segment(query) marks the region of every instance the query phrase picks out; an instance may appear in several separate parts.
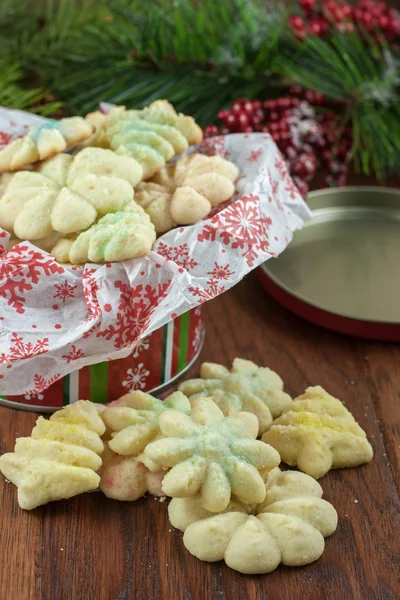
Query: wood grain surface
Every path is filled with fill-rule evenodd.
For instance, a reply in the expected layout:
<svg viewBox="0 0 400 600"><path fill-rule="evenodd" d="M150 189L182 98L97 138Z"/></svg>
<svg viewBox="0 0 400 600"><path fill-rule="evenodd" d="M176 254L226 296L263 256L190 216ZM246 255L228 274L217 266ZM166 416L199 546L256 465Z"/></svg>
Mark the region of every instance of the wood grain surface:
<svg viewBox="0 0 400 600"><path fill-rule="evenodd" d="M209 564L198 561L184 549L181 532L173 530L167 519L166 503L149 497L133 503L121 503L107 499L99 493L86 494L68 501L56 502L31 512L23 512L17 505L15 488L1 477L0 574L0 600L348 600L394 600L400 598L400 502L396 482L400 482L400 345L359 341L326 331L305 322L286 311L268 297L253 274L234 289L205 306L207 337L202 359L228 364L238 355L276 369L285 380L287 391L295 397L311 384L320 384L345 402L367 433L374 447L375 456L370 464L357 468L331 472L321 480L325 498L333 503L339 514L338 532L326 540L326 549L320 561L302 568L281 567L266 576L242 576L221 563ZM36 418L35 414L0 408L0 452L11 450L16 437L29 434Z"/></svg>

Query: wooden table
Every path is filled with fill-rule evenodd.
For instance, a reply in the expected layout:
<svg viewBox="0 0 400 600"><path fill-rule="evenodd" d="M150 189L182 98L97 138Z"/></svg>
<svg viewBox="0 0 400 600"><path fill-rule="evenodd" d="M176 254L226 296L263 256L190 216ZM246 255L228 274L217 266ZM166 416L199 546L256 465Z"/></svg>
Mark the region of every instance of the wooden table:
<svg viewBox="0 0 400 600"><path fill-rule="evenodd" d="M320 329L288 313L264 293L254 273L234 289L206 305L207 339L202 358L227 364L236 356L248 358L277 370L285 380L288 393L299 395L308 385L319 384L344 401L367 432L375 451L373 462L359 468L331 472L321 480L326 499L333 503L340 515L337 533L327 539L325 552L318 562L302 568L281 567L266 576L243 576L222 564L201 563L184 549L181 532L173 530L167 519L166 504L149 497L133 503L118 503L96 493L48 505L29 513L18 509L15 487L0 480L1 507L0 544L0 600L345 600L394 600L400 598L400 503L396 483L400 481L400 346L351 339ZM29 434L36 418L34 414L0 408L0 451L12 450L15 437Z"/></svg>

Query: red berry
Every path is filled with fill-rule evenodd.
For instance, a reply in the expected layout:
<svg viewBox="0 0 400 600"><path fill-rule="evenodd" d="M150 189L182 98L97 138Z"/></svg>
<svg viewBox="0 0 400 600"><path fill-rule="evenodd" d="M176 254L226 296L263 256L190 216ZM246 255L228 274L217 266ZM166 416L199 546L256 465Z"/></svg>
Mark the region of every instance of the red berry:
<svg viewBox="0 0 400 600"><path fill-rule="evenodd" d="M279 120L279 116L278 112L274 111L272 111L269 115L269 120L272 121L277 121Z"/></svg>
<svg viewBox="0 0 400 600"><path fill-rule="evenodd" d="M292 105L292 99L289 97L282 97L277 99L276 104L277 108L279 108L286 109L291 107Z"/></svg>
<svg viewBox="0 0 400 600"><path fill-rule="evenodd" d="M254 110L258 110L262 109L262 102L258 100L253 100L252 103Z"/></svg>
<svg viewBox="0 0 400 600"><path fill-rule="evenodd" d="M296 15L292 15L289 19L289 21L293 27L293 28L298 29L304 29L304 23L303 19L299 16Z"/></svg>
<svg viewBox="0 0 400 600"><path fill-rule="evenodd" d="M236 101L232 104L231 108L231 112L234 113L238 113L242 111L242 107L243 108L241 103L237 101Z"/></svg>
<svg viewBox="0 0 400 600"><path fill-rule="evenodd" d="M226 119L225 120L225 124L227 128L228 128L230 132L238 131L238 130L240 126L238 118L238 114L230 113Z"/></svg>
<svg viewBox="0 0 400 600"><path fill-rule="evenodd" d="M359 8L355 8L354 11L354 18L356 21L360 21L362 20L364 15L364 11L363 10Z"/></svg>
<svg viewBox="0 0 400 600"><path fill-rule="evenodd" d="M264 108L271 111L272 109L273 111L276 107L276 100L271 99L264 101Z"/></svg>
<svg viewBox="0 0 400 600"><path fill-rule="evenodd" d="M261 119L256 115L251 118L250 117L250 122L253 126L257 126L260 125L261 121Z"/></svg>
<svg viewBox="0 0 400 600"><path fill-rule="evenodd" d="M268 127L269 127L269 131L272 133L275 133L279 131L279 124L276 122L271 122Z"/></svg>
<svg viewBox="0 0 400 600"><path fill-rule="evenodd" d="M242 131L248 127L249 125L249 119L248 115L245 110L243 110L238 113L237 114L237 118L240 130Z"/></svg>
<svg viewBox="0 0 400 600"><path fill-rule="evenodd" d="M264 112L262 109L258 108L259 109L255 109L253 113L253 120L256 116L260 121L263 121L265 116Z"/></svg>
<svg viewBox="0 0 400 600"><path fill-rule="evenodd" d="M301 8L307 11L308 11L312 10L315 4L315 0L299 0L299 4Z"/></svg>
<svg viewBox="0 0 400 600"><path fill-rule="evenodd" d="M370 11L373 16L378 16L378 17L384 13L386 9L386 4L383 2L376 2L371 6L371 10Z"/></svg>
<svg viewBox="0 0 400 600"><path fill-rule="evenodd" d="M379 15L378 24L380 29L385 30L388 28L389 22L389 18L385 15L381 15L380 17Z"/></svg>
<svg viewBox="0 0 400 600"><path fill-rule="evenodd" d="M208 137L218 135L219 131L217 126L213 125L209 125L205 127L204 132L205 137Z"/></svg>
<svg viewBox="0 0 400 600"><path fill-rule="evenodd" d="M225 135L231 133L229 129L225 127L221 129L220 133L223 135Z"/></svg>
<svg viewBox="0 0 400 600"><path fill-rule="evenodd" d="M227 117L228 117L230 113L226 110L222 110L218 113L218 117L221 121L225 121Z"/></svg>
<svg viewBox="0 0 400 600"><path fill-rule="evenodd" d="M252 133L254 131L253 127L249 126L248 126L244 128L243 132L246 133Z"/></svg>
<svg viewBox="0 0 400 600"><path fill-rule="evenodd" d="M315 19L317 20L311 21L309 23L309 31L315 35L318 36L322 35L323 29L321 26L319 19Z"/></svg>
<svg viewBox="0 0 400 600"><path fill-rule="evenodd" d="M349 18L350 17L352 16L353 10L352 6L348 4L342 4L341 9L344 16Z"/></svg>
<svg viewBox="0 0 400 600"><path fill-rule="evenodd" d="M264 125L264 126L261 127L261 132L265 133L269 133L270 132L269 127Z"/></svg>
<svg viewBox="0 0 400 600"><path fill-rule="evenodd" d="M289 92L294 96L302 96L303 93L303 89L299 85L295 85L290 87Z"/></svg>

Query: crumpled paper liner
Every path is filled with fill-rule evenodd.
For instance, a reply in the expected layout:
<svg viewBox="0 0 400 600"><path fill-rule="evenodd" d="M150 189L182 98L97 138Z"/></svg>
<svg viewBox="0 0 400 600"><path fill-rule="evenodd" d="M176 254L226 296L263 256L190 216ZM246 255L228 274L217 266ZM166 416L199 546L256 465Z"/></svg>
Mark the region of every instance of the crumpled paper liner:
<svg viewBox="0 0 400 600"><path fill-rule="evenodd" d="M137 342L179 315L219 295L239 282L245 275L265 261L280 254L292 239L293 231L300 228L311 214L290 177L281 154L269 135L256 133L221 136L206 139L197 150L209 154L218 154L234 162L240 169L234 200L216 208L208 219L191 226L177 228L161 236L148 256L119 263L100 265L87 264L83 267L61 265L50 255L28 242L20 243L9 251L4 251L10 234L0 229L0 395L10 395L38 393L65 375L86 365L129 356ZM26 127L41 121L39 117L25 113L0 108L0 142L6 143L24 133Z"/></svg>

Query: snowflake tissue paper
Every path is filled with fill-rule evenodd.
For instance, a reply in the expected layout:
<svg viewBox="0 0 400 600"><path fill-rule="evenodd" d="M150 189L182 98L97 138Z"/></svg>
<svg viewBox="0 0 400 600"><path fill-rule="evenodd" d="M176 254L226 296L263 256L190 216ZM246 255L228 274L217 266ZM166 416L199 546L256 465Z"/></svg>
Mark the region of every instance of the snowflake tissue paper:
<svg viewBox="0 0 400 600"><path fill-rule="evenodd" d="M221 136L206 139L196 151L211 155L217 154L235 163L240 171L233 199L219 206L208 218L193 225L174 229L158 238L151 253L143 258L102 265L87 264L81 267L60 264L49 254L29 242L22 242L6 251L10 234L0 229L0 397L7 398L28 394L38 396L48 387L85 367L132 356L140 348L146 350L149 336L200 305L226 291L263 262L280 254L292 239L293 234L310 216L310 212L288 174L285 163L271 137L266 134L256 133ZM29 126L41 122L41 118L27 113L0 108L0 147L23 134ZM120 377L136 379L134 372ZM141 362L141 369L149 374L149 369ZM199 338L199 328L193 334ZM139 383L138 388L150 388Z"/></svg>

